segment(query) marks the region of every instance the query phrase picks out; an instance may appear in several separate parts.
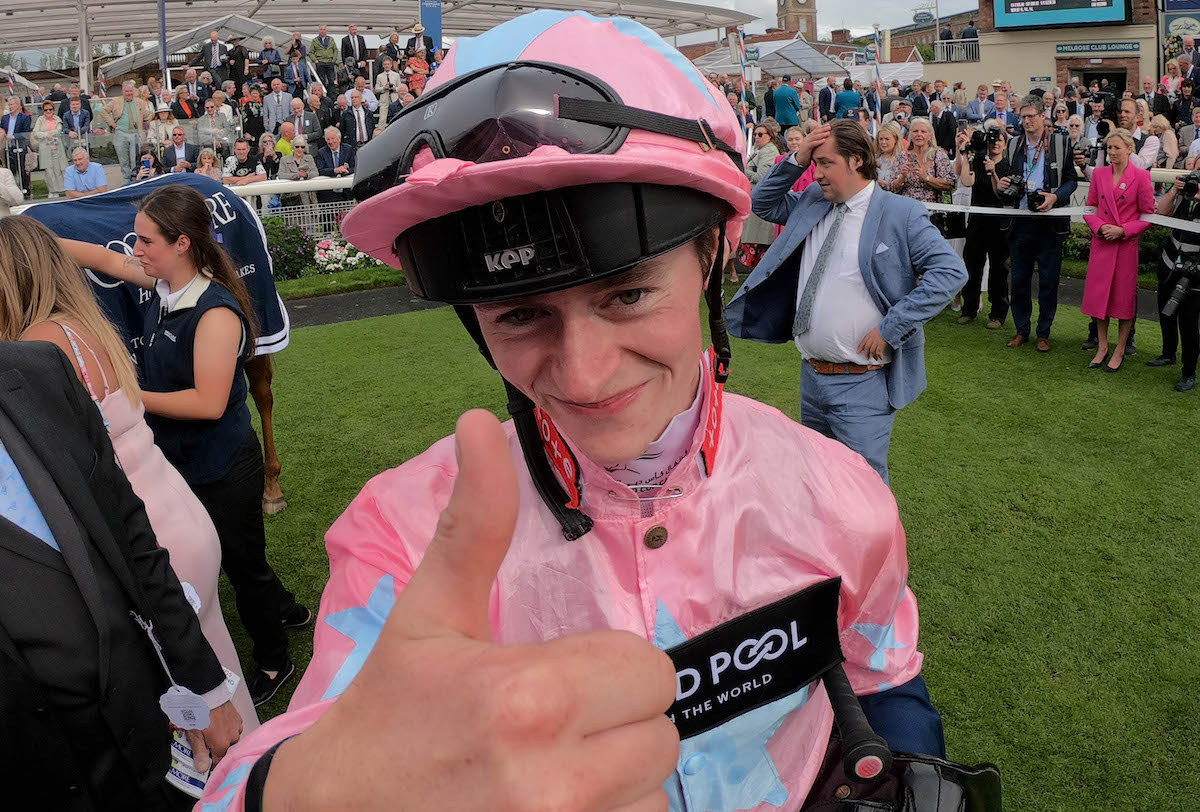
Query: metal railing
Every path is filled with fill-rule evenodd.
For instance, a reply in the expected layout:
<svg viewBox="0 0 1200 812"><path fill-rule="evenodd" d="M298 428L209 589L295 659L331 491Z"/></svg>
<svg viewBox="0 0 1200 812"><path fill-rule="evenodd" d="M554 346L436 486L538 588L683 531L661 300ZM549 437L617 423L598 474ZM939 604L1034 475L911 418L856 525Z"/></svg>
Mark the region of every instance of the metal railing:
<svg viewBox="0 0 1200 812"><path fill-rule="evenodd" d="M942 63L955 62L976 62L980 60L979 39L954 39L952 40L939 40L934 43L934 62Z"/></svg>

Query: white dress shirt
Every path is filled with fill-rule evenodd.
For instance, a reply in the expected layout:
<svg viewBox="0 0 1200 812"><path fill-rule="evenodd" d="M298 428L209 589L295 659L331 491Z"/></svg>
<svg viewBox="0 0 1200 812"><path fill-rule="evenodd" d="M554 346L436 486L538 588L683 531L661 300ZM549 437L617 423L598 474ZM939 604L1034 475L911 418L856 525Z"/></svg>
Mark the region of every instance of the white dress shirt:
<svg viewBox="0 0 1200 812"><path fill-rule="evenodd" d="M878 326L883 316L868 291L859 266L859 243L871 196L877 185L872 181L846 202L847 209L814 300L810 330L794 338L796 345L804 357L816 360L867 365L886 363L892 361L892 349L887 347L883 361L869 358L858 350L858 346L865 335ZM816 263L817 257L836 216L836 209L831 209L814 227L807 238L801 261L797 294L797 307Z"/></svg>

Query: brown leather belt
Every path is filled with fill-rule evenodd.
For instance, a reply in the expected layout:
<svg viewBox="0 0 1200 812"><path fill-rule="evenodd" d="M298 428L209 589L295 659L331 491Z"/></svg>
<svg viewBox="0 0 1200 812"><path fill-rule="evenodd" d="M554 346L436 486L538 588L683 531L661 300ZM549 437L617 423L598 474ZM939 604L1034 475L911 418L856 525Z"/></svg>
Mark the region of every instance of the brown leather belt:
<svg viewBox="0 0 1200 812"><path fill-rule="evenodd" d="M804 360L812 367L814 371L820 374L861 374L881 369L885 366L881 364L864 365L849 363L823 361L809 358Z"/></svg>

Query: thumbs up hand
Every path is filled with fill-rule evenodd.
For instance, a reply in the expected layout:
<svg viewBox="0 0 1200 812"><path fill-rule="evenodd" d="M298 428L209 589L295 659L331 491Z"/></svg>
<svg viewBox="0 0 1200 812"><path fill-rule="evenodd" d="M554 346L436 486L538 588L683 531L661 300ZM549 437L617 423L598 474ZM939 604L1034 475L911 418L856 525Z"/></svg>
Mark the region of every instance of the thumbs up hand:
<svg viewBox="0 0 1200 812"><path fill-rule="evenodd" d="M677 733L664 714L674 698L675 678L670 658L634 634L610 631L573 635L542 644L499 646L491 642L489 614L490 591L510 544L519 505L516 475L506 438L494 415L473 410L458 420L455 448L460 467L454 490L420 566L398 598L372 654L348 689L309 730L282 745L273 760L264 792L264 809L449 810L611 810L647 812L669 808L662 785L675 767L679 749Z"/></svg>

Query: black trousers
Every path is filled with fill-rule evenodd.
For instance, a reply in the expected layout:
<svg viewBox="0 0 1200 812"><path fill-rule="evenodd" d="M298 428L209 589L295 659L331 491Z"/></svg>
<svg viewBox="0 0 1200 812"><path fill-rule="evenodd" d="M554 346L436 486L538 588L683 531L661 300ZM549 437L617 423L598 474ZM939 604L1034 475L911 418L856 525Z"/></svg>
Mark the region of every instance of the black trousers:
<svg viewBox="0 0 1200 812"><path fill-rule="evenodd" d="M1176 357L1178 349L1182 348L1182 377L1195 376L1197 367L1197 359L1200 354L1200 291L1191 290L1181 304L1174 316L1164 316L1161 311L1168 301L1177 281L1175 270L1161 263L1158 269L1157 299L1159 308L1159 319L1163 345L1162 356Z"/></svg>
<svg viewBox="0 0 1200 812"><path fill-rule="evenodd" d="M295 603L295 598L282 584L267 560L265 530L261 503L264 484L263 460L257 435L251 427L242 448L229 471L223 478L215 482L191 487L208 512L218 532L222 554L222 566L234 589L238 613L253 642L253 656L261 670L277 670L287 661L287 640L282 626L281 613Z"/></svg>
<svg viewBox="0 0 1200 812"><path fill-rule="evenodd" d="M1002 219L992 216L971 214L967 225L963 255L969 278L962 292L963 300L962 315L971 318L977 317L985 263L989 270L988 292L990 305L989 318L1003 322L1008 315L1009 303L1008 233L999 229Z"/></svg>

